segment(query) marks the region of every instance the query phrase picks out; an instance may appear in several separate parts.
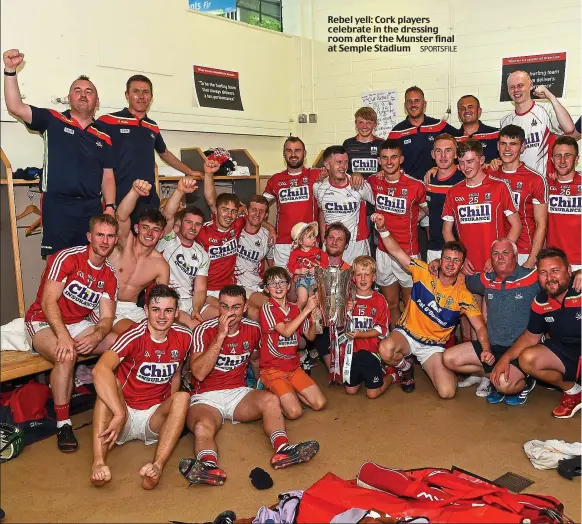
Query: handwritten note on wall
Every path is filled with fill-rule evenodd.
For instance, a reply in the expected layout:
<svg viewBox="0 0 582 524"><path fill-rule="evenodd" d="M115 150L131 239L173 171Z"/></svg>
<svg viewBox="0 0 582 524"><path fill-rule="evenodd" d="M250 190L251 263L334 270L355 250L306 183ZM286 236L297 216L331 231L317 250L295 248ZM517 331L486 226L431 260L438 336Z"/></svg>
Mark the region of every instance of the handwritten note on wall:
<svg viewBox="0 0 582 524"><path fill-rule="evenodd" d="M385 138L397 122L396 97L397 92L394 88L387 90L380 90L364 92L362 95L362 101L363 105L371 107L376 111L378 119L377 126L374 134L381 138Z"/></svg>

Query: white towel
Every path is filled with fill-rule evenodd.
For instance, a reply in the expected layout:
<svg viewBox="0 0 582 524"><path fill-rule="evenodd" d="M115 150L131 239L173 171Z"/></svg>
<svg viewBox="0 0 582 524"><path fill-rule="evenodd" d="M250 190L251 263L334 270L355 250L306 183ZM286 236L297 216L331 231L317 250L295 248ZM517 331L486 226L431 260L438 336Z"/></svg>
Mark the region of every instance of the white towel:
<svg viewBox="0 0 582 524"><path fill-rule="evenodd" d="M32 352L32 349L26 337L24 319L22 318L18 318L0 327L0 349L3 351L21 351Z"/></svg>
<svg viewBox="0 0 582 524"><path fill-rule="evenodd" d="M533 440L524 443L524 450L526 454L531 461L533 466L538 469L550 469L557 468L559 460L572 458L576 456L582 455L582 442L567 443L562 440L549 440L547 441Z"/></svg>

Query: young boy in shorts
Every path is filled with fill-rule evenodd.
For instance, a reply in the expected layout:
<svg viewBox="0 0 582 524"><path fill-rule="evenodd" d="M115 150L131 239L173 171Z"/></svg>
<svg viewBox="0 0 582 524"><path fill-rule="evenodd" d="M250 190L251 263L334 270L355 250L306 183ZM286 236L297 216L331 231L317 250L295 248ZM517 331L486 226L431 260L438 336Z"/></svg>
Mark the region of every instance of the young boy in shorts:
<svg viewBox="0 0 582 524"><path fill-rule="evenodd" d="M263 277L264 287L270 298L261 308L259 321L262 333L262 339L259 362L260 368L260 379L265 386L279 397L283 413L289 419L298 419L302 413L301 402L314 410L322 410L326 405L326 398L312 379L301 369L298 355L299 337L303 335L310 340L315 339L315 325L309 318L318 305L316 295L310 296L304 309L300 311L297 305L286 300L291 283L291 279L286 269L281 267L273 267L266 270Z"/></svg>
<svg viewBox="0 0 582 524"><path fill-rule="evenodd" d="M352 266L356 291L355 301L347 303L347 311L351 313L353 330L345 335L353 340L353 352L350 358L348 353L345 358L344 367L351 364L349 375L349 381L345 383L346 393L353 396L358 393L362 383L365 385L367 398L374 399L382 395L397 378L397 369L384 366L379 355L379 342L388 335L389 321L389 312L385 297L372 289L376 276L376 264L373 258L369 256L359 256L353 262Z"/></svg>

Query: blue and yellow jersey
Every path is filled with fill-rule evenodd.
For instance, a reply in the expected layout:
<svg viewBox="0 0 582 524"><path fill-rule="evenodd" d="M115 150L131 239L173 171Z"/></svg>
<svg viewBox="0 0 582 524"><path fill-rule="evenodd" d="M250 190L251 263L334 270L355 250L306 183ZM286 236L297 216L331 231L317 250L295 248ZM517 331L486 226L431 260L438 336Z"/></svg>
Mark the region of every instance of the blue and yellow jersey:
<svg viewBox="0 0 582 524"><path fill-rule="evenodd" d="M472 294L468 291L462 278L458 279L454 285L446 286L441 283L437 276L431 274L426 263L420 260L412 259L408 268L413 278L413 285L410 300L397 325L415 339L425 344L444 345L453 330L458 324L463 313L468 317L476 316L482 314Z"/></svg>

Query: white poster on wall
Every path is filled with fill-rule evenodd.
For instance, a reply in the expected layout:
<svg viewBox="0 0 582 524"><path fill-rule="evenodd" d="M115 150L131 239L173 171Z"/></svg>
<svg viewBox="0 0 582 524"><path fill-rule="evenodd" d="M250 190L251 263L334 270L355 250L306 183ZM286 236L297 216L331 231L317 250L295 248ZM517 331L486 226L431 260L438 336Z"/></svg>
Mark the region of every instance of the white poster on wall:
<svg viewBox="0 0 582 524"><path fill-rule="evenodd" d="M386 90L380 90L364 92L362 95L362 105L371 107L376 111L378 119L377 125L374 134L381 138L386 138L388 134L397 122L396 97L397 93L395 89L390 89Z"/></svg>

